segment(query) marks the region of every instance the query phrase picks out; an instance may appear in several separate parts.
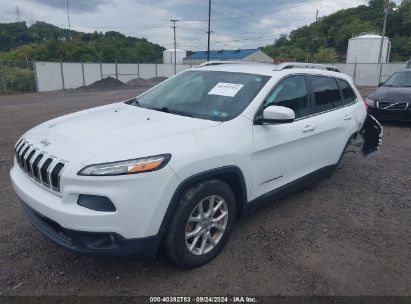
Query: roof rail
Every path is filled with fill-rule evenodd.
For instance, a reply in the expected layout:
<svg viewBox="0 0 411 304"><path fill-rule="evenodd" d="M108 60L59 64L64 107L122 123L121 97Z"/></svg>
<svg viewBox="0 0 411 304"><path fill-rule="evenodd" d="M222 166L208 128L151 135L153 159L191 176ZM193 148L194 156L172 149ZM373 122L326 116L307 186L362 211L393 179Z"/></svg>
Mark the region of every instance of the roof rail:
<svg viewBox="0 0 411 304"><path fill-rule="evenodd" d="M276 65L274 70L278 71L280 70L297 68L316 69L332 71L337 72L341 72L339 69L332 65L319 64L311 63L291 62L285 62L277 65Z"/></svg>
<svg viewBox="0 0 411 304"><path fill-rule="evenodd" d="M258 62L253 62L235 61L208 61L198 65L197 67L209 66L213 65L230 64L258 64ZM259 64L263 64L265 63L261 63Z"/></svg>

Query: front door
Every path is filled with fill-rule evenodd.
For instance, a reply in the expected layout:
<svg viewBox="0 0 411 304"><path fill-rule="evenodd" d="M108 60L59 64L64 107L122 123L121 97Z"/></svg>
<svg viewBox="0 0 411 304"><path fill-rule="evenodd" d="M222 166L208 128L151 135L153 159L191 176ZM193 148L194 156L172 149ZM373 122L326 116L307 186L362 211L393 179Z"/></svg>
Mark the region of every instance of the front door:
<svg viewBox="0 0 411 304"><path fill-rule="evenodd" d="M254 199L311 172L317 161L318 143L315 139L317 132L316 126L317 116L310 116L311 110L305 76L301 75L296 75L285 78L276 85L264 102L264 108L271 105L283 106L290 108L295 112L296 120L292 123L265 125L253 125L253 142L254 146L253 157L253 186L251 198Z"/></svg>

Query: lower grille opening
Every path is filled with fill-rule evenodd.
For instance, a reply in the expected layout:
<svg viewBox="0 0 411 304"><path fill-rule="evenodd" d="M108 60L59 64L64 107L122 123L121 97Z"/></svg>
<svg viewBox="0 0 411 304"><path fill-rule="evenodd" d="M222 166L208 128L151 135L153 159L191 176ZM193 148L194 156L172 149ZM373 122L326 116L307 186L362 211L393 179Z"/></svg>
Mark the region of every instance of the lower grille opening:
<svg viewBox="0 0 411 304"><path fill-rule="evenodd" d="M110 199L104 196L90 195L88 195L80 194L77 201L77 204L81 206L95 211L108 212L115 212L116 208Z"/></svg>

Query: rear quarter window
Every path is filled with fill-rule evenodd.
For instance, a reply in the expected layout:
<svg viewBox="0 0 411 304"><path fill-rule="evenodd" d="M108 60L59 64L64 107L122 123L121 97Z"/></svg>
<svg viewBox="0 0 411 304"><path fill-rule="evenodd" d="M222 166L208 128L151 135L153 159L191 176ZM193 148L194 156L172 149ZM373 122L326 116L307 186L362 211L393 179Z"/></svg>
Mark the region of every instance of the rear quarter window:
<svg viewBox="0 0 411 304"><path fill-rule="evenodd" d="M342 93L343 101L342 99L342 104L344 105L348 105L353 103L356 101L357 97L354 91L350 85L344 80L340 79L337 80L337 81Z"/></svg>

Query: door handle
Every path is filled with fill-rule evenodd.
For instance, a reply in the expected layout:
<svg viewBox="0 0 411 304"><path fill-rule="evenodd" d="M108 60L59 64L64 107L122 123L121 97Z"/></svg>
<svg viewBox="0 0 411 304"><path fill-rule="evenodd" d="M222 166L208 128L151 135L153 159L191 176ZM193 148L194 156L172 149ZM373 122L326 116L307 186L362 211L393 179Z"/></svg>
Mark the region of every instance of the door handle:
<svg viewBox="0 0 411 304"><path fill-rule="evenodd" d="M309 125L305 126L302 130L302 132L308 132L313 131L315 130L315 126Z"/></svg>
<svg viewBox="0 0 411 304"><path fill-rule="evenodd" d="M344 120L346 120L347 121L352 119L354 117L351 115L345 115Z"/></svg>

